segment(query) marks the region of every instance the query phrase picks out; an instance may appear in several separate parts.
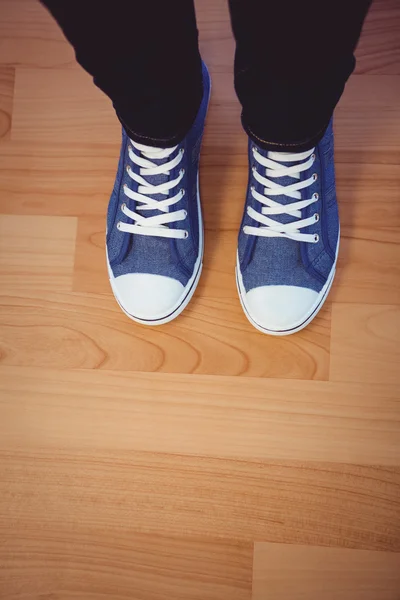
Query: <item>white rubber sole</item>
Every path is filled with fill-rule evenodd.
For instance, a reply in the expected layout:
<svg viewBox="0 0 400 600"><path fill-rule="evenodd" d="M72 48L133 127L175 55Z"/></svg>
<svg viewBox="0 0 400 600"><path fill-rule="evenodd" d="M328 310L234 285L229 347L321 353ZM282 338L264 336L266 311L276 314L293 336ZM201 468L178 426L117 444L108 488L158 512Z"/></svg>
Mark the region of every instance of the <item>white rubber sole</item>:
<svg viewBox="0 0 400 600"><path fill-rule="evenodd" d="M292 329L276 331L265 328L260 325L252 318L247 306L244 298L246 293L243 284L242 276L240 270L238 257L235 271L236 273L236 280L239 297L243 310L249 322L259 331L265 334L275 336L286 336L291 335L300 331L309 325L319 312L324 304L331 289L336 271L336 266L339 252L340 236L340 230L335 257L335 261L328 278L318 297L317 301L304 317L300 324L296 324Z"/></svg>

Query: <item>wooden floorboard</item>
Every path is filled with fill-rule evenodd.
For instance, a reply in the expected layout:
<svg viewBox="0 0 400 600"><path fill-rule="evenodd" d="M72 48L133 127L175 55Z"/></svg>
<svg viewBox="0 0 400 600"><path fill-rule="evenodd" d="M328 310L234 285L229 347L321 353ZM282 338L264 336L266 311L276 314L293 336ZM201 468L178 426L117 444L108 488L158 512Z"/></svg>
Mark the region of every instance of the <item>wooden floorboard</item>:
<svg viewBox="0 0 400 600"><path fill-rule="evenodd" d="M263 600L271 596L278 600L317 600L322 597L328 600L353 600L354 596L361 600L395 600L399 599L400 579L400 554L394 554L308 546L282 545L261 543L255 545L254 557L253 600Z"/></svg>
<svg viewBox="0 0 400 600"><path fill-rule="evenodd" d="M237 295L234 272L237 240L247 182L247 140L240 123L240 107L233 89L233 44L226 0L196 0L201 51L212 73L213 90L201 158L201 184L206 243L203 274L192 302L176 322L150 329L131 323L117 306L109 287L104 248L106 211L119 155L120 127L110 104L76 63L74 53L49 14L37 0L0 0L0 481L0 600L297 600L400 600L400 157L400 7L397 0L374 0L357 51L358 63L335 113L336 171L342 235L337 274L328 302L310 327L288 338L263 337L245 319Z"/></svg>

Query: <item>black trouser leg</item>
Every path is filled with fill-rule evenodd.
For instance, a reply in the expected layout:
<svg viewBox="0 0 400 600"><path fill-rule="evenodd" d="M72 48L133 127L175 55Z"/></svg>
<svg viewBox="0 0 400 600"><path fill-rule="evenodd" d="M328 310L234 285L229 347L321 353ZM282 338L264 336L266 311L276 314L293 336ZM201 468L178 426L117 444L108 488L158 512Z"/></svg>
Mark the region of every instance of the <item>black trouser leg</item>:
<svg viewBox="0 0 400 600"><path fill-rule="evenodd" d="M322 137L346 83L355 66L354 52L371 0L230 0L232 24L237 46L235 61L235 87L243 109L242 116L243 126L252 139L261 146L270 150L300 151L312 148Z"/></svg>
<svg viewBox="0 0 400 600"><path fill-rule="evenodd" d="M245 129L255 142L268 149L300 151L314 146L322 136L355 64L354 51L371 0L230 0L233 29L237 44L235 63L235 87L243 109L242 120ZM202 97L201 66L193 0L42 0L56 18L75 49L78 62L94 76L94 81L112 100L118 115L129 135L136 141L151 145L172 145L181 141L193 122Z"/></svg>
<svg viewBox="0 0 400 600"><path fill-rule="evenodd" d="M93 76L95 84L111 98L117 114L128 133L135 141L150 145L172 146L182 140L195 118L202 96L202 74L193 0L42 0L53 15L74 47L78 62Z"/></svg>

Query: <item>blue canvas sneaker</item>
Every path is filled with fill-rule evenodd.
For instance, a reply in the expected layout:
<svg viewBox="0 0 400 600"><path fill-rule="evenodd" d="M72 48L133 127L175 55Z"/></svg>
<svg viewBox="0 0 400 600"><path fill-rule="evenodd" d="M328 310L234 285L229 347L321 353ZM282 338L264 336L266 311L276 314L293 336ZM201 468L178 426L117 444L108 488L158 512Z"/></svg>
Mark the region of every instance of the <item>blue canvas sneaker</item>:
<svg viewBox="0 0 400 600"><path fill-rule="evenodd" d="M135 321L149 325L156 325L169 322L181 313L192 297L199 280L202 267L203 249L203 227L199 189L199 155L210 93L210 78L206 67L203 63L203 99L194 124L182 143L172 148L156 148L136 143L130 140L124 130L117 176L108 209L107 224L107 258L110 281L115 296L123 311Z"/></svg>
<svg viewBox="0 0 400 600"><path fill-rule="evenodd" d="M333 132L331 122L322 140L314 149L299 153L272 152L261 149L253 142L249 141L249 182L245 210L239 237L236 273L239 295L246 316L257 329L265 333L275 335L288 335L303 329L316 315L326 299L334 278L339 244L339 222L335 183Z"/></svg>

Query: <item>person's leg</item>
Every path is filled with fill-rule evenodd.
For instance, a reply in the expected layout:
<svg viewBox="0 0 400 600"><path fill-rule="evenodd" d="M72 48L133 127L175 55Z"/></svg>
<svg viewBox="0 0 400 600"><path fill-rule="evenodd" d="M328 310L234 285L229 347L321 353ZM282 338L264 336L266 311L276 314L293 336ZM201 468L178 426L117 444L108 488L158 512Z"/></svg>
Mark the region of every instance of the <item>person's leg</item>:
<svg viewBox="0 0 400 600"><path fill-rule="evenodd" d="M111 287L120 306L129 317L143 324L156 325L171 321L186 307L195 290L201 273L203 250L203 231L198 181L199 155L210 91L209 74L199 55L193 0L44 0L75 49L78 61L93 76L95 84L111 98L122 125L122 145L116 180L108 207L107 224L107 262Z"/></svg>
<svg viewBox="0 0 400 600"><path fill-rule="evenodd" d="M233 29L237 42L235 69L235 85L242 108L242 123L249 136L249 180L245 210L238 243L237 278L239 294L244 310L251 323L262 332L277 335L286 335L301 330L314 318L325 301L334 278L339 246L339 221L335 185L332 113L355 66L354 50L371 0L269 0L230 0Z"/></svg>
<svg viewBox="0 0 400 600"><path fill-rule="evenodd" d="M237 44L235 60L235 87L243 109L242 119L245 130L260 145L271 150L310 149L322 138L346 83L355 66L354 52L371 0L230 0L230 5L233 29Z"/></svg>
<svg viewBox="0 0 400 600"><path fill-rule="evenodd" d="M137 0L41 0L56 19L74 48L78 62L93 76L95 84L109 96L122 123L129 136L139 142L155 146L174 145L183 139L195 119L202 97L202 70L193 0L153 0L149 2Z"/></svg>

